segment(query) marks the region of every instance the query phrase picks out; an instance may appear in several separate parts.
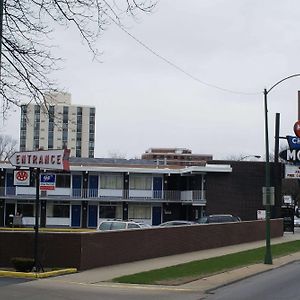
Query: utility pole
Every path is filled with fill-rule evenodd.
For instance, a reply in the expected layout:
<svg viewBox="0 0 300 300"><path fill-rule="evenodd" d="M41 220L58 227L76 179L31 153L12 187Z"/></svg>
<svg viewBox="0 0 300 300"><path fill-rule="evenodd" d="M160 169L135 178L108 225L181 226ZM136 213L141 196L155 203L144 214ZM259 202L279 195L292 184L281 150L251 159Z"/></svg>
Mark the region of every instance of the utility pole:
<svg viewBox="0 0 300 300"><path fill-rule="evenodd" d="M296 77L300 77L300 73L297 73L284 78L275 83L272 87L268 89L264 89L264 103L265 125L265 138L266 156L265 173L266 171L265 178L265 187L264 187L266 199L266 238L265 257L264 264L272 264L272 257L270 239L270 214L271 196L272 198L274 189L270 185L270 171L269 148L269 144L268 121L268 94L277 86L283 82L289 79Z"/></svg>
<svg viewBox="0 0 300 300"><path fill-rule="evenodd" d="M265 121L265 135L266 157L266 162L265 166L266 178L265 186L266 192L266 241L265 256L264 263L267 264L272 264L271 244L270 243L270 189L270 171L269 150L269 144L268 123L268 115L267 98L268 92L265 88L264 91L264 99Z"/></svg>
<svg viewBox="0 0 300 300"><path fill-rule="evenodd" d="M300 120L300 91L298 91L298 120Z"/></svg>

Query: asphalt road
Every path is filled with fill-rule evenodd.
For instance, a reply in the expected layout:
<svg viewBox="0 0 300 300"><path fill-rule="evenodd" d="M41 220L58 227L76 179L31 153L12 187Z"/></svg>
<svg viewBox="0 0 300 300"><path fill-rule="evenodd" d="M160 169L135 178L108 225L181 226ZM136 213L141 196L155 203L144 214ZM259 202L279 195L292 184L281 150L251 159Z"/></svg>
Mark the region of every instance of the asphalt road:
<svg viewBox="0 0 300 300"><path fill-rule="evenodd" d="M145 300L180 300L237 300L293 300L300 299L300 292L299 288L300 278L300 262L293 263L249 278L224 287L209 292L209 294L204 295L197 291L188 290L184 290L179 287L175 288L162 287L158 286L120 285L107 283L83 283L64 281L63 277L57 278L37 280L14 279L8 278L0 278L0 299L11 300L16 299L29 300L80 300L84 299L95 300L136 300L140 299Z"/></svg>
<svg viewBox="0 0 300 300"><path fill-rule="evenodd" d="M66 282L59 280L48 279L36 280L24 280L16 279L0 278L0 299L10 300L14 299L31 300L81 300L85 299L92 300L120 300L118 299L127 300L159 300L177 300L181 299L188 300L199 300L202 296L197 292L193 292L157 287L124 286L110 285L106 283L94 284L82 284Z"/></svg>
<svg viewBox="0 0 300 300"><path fill-rule="evenodd" d="M300 281L300 262L296 262L271 271L263 273L224 287L210 292L212 293L199 299L212 300L254 300L293 300L300 299L300 291L299 287Z"/></svg>

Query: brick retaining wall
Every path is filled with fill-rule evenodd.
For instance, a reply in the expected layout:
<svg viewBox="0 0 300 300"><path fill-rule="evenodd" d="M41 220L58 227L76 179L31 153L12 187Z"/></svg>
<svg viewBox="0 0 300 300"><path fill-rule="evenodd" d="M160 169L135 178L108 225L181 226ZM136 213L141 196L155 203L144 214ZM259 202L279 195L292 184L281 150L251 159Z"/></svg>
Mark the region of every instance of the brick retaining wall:
<svg viewBox="0 0 300 300"><path fill-rule="evenodd" d="M112 232L68 233L40 233L39 238L39 248L41 264L45 267L49 266L56 267L75 267L81 270L110 265L158 257L237 244L261 240L265 239L265 222L261 221L249 221L249 222L187 226L164 228L152 228L141 230L118 231ZM2 231L0 234L0 266L5 267L10 266L10 258L18 256L27 257L32 257L34 236L34 232L6 232ZM271 220L271 237L279 237L283 235L283 226L282 219Z"/></svg>

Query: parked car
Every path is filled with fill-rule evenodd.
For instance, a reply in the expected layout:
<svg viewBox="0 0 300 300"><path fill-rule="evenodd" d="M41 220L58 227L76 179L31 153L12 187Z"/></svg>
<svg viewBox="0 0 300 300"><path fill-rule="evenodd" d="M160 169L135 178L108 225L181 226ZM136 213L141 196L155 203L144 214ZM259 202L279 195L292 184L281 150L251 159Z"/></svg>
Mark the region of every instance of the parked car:
<svg viewBox="0 0 300 300"><path fill-rule="evenodd" d="M241 222L241 220L239 217L228 214L214 214L216 215L211 215L203 217L198 220L198 223L202 224L215 223L222 223L237 222Z"/></svg>
<svg viewBox="0 0 300 300"><path fill-rule="evenodd" d="M146 223L140 222L136 222L137 224L141 226L141 228L151 228L152 226Z"/></svg>
<svg viewBox="0 0 300 300"><path fill-rule="evenodd" d="M143 228L142 225L139 224L131 221L102 221L99 225L97 229L97 230L101 231L118 230L135 229L139 229Z"/></svg>
<svg viewBox="0 0 300 300"><path fill-rule="evenodd" d="M191 225L195 225L196 223L191 221L177 220L172 220L174 221L170 221L162 223L157 227L167 227L178 226Z"/></svg>
<svg viewBox="0 0 300 300"><path fill-rule="evenodd" d="M295 216L294 217L294 227L300 227L300 218L299 218Z"/></svg>

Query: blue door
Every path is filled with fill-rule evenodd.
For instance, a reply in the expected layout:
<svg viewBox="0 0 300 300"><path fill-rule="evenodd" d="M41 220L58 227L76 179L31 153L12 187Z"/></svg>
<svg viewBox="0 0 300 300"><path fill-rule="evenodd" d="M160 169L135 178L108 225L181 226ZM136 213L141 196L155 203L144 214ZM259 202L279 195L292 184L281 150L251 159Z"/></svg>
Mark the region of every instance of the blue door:
<svg viewBox="0 0 300 300"><path fill-rule="evenodd" d="M80 175L73 175L72 178L72 195L75 197L81 197L82 181L82 176Z"/></svg>
<svg viewBox="0 0 300 300"><path fill-rule="evenodd" d="M163 178L161 177L154 177L153 180L153 198L161 199L162 197L162 192L163 180L162 182Z"/></svg>
<svg viewBox="0 0 300 300"><path fill-rule="evenodd" d="M153 207L152 212L152 225L157 225L161 224L161 207Z"/></svg>
<svg viewBox="0 0 300 300"><path fill-rule="evenodd" d="M80 227L81 223L81 205L72 205L71 214L71 226L74 227Z"/></svg>
<svg viewBox="0 0 300 300"><path fill-rule="evenodd" d="M89 205L88 208L88 227L97 227L97 216L98 212L97 209L97 205Z"/></svg>
<svg viewBox="0 0 300 300"><path fill-rule="evenodd" d="M90 175L89 178L89 197L98 197L98 176L96 175Z"/></svg>
<svg viewBox="0 0 300 300"><path fill-rule="evenodd" d="M12 173L7 173L6 176L6 194L9 195L15 195L16 187L15 189L14 182L14 174Z"/></svg>

